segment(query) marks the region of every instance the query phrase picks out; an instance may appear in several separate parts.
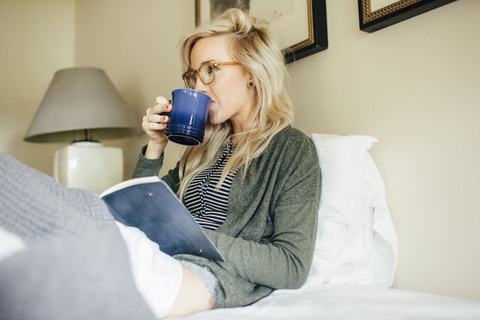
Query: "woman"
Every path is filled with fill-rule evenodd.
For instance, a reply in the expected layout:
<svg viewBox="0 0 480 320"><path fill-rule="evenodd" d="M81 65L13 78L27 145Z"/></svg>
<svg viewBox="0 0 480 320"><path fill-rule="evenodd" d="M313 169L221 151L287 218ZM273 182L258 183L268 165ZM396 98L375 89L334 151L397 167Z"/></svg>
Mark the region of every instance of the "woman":
<svg viewBox="0 0 480 320"><path fill-rule="evenodd" d="M292 128L292 106L284 85L285 71L283 57L266 24L248 16L233 8L210 24L196 29L184 38L181 44L181 59L185 71L183 78L187 87L206 93L212 98L204 142L199 146L187 148L177 166L163 178L184 202L224 257L225 263L188 255L179 255L174 258L182 262L183 277L177 298L168 316L185 315L213 308L242 306L250 304L269 294L275 289L300 288L307 276L312 262L317 226L317 215L320 195L321 175L315 148L309 138L299 131ZM157 175L163 163L163 152L167 143L164 131L172 107L164 97L158 97L155 106L147 110L142 125L150 140L143 149L132 177Z"/></svg>

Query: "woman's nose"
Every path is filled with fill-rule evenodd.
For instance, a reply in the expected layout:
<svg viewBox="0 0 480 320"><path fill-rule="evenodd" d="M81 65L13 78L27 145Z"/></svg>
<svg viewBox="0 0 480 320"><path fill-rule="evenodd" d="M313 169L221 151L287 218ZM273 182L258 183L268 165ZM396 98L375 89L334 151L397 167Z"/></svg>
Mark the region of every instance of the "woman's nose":
<svg viewBox="0 0 480 320"><path fill-rule="evenodd" d="M197 78L194 89L198 91L204 92L205 93L207 89L207 85L206 85L202 82L200 78Z"/></svg>

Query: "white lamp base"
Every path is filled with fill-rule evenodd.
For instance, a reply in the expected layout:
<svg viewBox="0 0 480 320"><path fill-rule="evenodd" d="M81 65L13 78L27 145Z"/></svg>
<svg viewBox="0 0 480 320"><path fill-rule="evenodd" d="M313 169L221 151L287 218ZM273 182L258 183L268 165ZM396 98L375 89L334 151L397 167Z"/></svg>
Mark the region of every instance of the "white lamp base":
<svg viewBox="0 0 480 320"><path fill-rule="evenodd" d="M102 144L98 142L86 141L77 142L56 151L54 166L54 178L63 185L70 188L79 188L86 189L99 194L114 185L123 181L123 153L121 148L111 147L106 147Z"/></svg>

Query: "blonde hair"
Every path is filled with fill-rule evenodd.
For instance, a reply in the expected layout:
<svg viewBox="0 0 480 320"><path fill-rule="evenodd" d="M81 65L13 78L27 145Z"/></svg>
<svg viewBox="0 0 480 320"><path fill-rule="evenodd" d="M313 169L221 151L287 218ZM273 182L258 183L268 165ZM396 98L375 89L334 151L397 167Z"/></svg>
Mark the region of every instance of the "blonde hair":
<svg viewBox="0 0 480 320"><path fill-rule="evenodd" d="M221 148L233 135L237 136L238 142L235 152L225 166L218 188L230 171L234 172L243 166L243 177L245 177L247 170L253 159L261 155L266 149L272 138L280 131L292 123L293 119L292 104L285 87L285 79L287 75L284 63L284 58L267 23L248 16L238 9L230 9L218 18L210 23L199 27L182 39L180 46L181 63L184 71L191 68L190 56L193 47L200 39L217 36L230 36L230 52L233 58L242 65L252 74L256 92L256 105L245 132L233 134L233 125L229 121L216 125L208 123L206 128L204 142L197 147L187 147L180 161L179 177L181 181L178 194L181 199L189 184L196 175L213 165L219 155Z"/></svg>

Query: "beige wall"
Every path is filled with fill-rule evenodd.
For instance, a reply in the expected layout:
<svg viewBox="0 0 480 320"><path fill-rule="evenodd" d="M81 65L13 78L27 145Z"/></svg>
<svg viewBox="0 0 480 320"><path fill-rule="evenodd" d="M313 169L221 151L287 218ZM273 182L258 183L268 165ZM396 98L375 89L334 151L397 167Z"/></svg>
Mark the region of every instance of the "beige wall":
<svg viewBox="0 0 480 320"><path fill-rule="evenodd" d="M53 158L55 150L63 145L38 144L24 142L23 138L50 82L55 72L60 69L72 67L74 62L74 0L0 0L0 152L11 154L22 162L48 174L53 175Z"/></svg>
<svg viewBox="0 0 480 320"><path fill-rule="evenodd" d="M365 134L376 136L380 142L373 147L371 152L385 181L388 201L399 238L399 260L394 287L480 300L479 252L480 236L480 167L477 162L480 157L480 21L480 0L461 0L372 34L358 31L357 1L327 0L329 49L287 66L292 78L291 91L296 107L295 125L306 133ZM177 46L180 37L194 26L194 0L90 0L74 1L17 1L0 1L1 66L2 70L0 151L16 155L20 160L50 173L54 148L25 143L21 140L55 70L70 66L75 52L74 65L79 66L103 67L139 119L158 94L169 95L172 89L182 86ZM133 168L140 147L147 139L142 136L104 143L124 147L127 177ZM181 149L171 144L166 167L172 167ZM4 37L12 48L4 48Z"/></svg>
<svg viewBox="0 0 480 320"><path fill-rule="evenodd" d="M399 259L394 288L424 291L480 300L480 231L480 18L480 0L461 0L371 34L359 31L357 1L327 0L329 49L288 66L292 79L292 95L297 108L295 125L307 133L362 134L376 136L380 141L370 150L386 183L387 198L399 238Z"/></svg>

